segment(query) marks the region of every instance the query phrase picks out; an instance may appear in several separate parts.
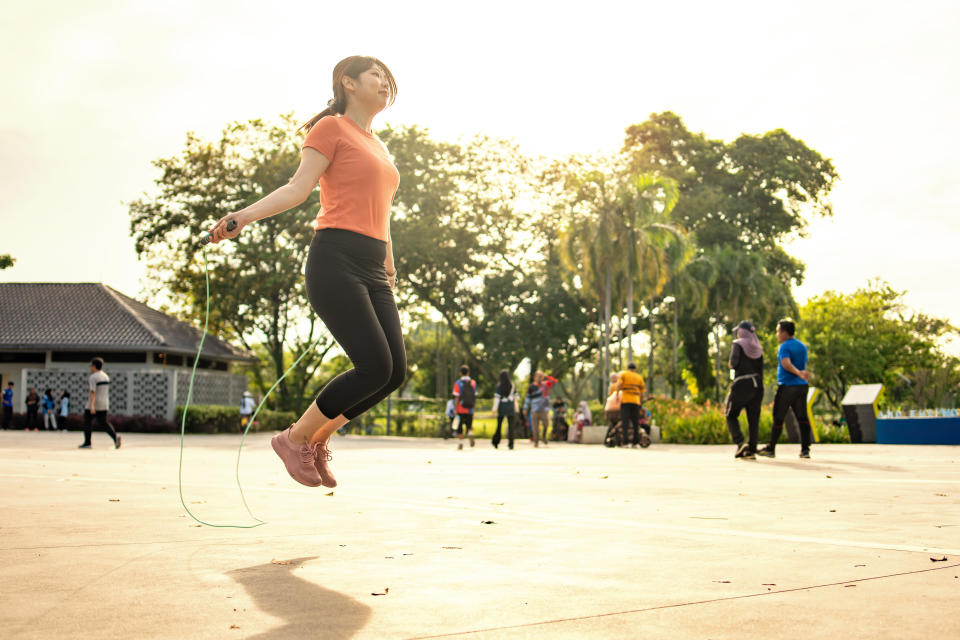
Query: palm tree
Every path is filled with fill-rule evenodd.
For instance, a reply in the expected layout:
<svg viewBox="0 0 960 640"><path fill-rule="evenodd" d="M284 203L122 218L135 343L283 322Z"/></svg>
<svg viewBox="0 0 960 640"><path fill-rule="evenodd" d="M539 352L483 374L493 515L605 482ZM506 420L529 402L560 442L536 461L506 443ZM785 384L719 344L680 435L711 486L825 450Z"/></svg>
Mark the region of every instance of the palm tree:
<svg viewBox="0 0 960 640"><path fill-rule="evenodd" d="M603 308L600 374L604 380L609 374L611 334L611 310L614 281L620 269L621 255L616 249L619 229L615 183L606 171L592 170L580 175L568 175L566 188L574 194L572 219L561 235L561 259L574 286L582 288L588 298L595 298Z"/></svg>
<svg viewBox="0 0 960 640"><path fill-rule="evenodd" d="M650 341L648 384L651 390L653 385L654 329L653 310L655 306L655 297L659 295L668 281L672 266L668 258L668 248L674 245L686 245L688 236L682 229L670 224L670 214L679 197L677 183L673 179L646 173L637 173L628 177L618 194L619 212L623 222L622 236L626 242L625 276L627 291L627 342L628 362L633 360L633 348L634 286L638 285L640 297L649 301Z"/></svg>

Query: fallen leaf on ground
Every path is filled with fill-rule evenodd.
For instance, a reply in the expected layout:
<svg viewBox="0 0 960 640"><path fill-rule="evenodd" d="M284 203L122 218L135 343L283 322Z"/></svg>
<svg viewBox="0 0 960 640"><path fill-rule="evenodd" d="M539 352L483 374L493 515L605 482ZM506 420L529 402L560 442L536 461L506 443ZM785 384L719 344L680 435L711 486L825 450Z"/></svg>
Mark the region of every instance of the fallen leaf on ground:
<svg viewBox="0 0 960 640"><path fill-rule="evenodd" d="M864 564L855 564L854 567L866 567L866 565Z"/></svg>
<svg viewBox="0 0 960 640"><path fill-rule="evenodd" d="M826 478L830 479L833 477L830 475L826 475Z"/></svg>
<svg viewBox="0 0 960 640"><path fill-rule="evenodd" d="M857 585L850 584L846 585L845 584L845 588L857 587L855 586Z"/></svg>
<svg viewBox="0 0 960 640"><path fill-rule="evenodd" d="M230 629L240 629L240 627L234 624L233 623L230 627Z"/></svg>
<svg viewBox="0 0 960 640"><path fill-rule="evenodd" d="M836 509L830 509L829 512L834 513L836 512Z"/></svg>
<svg viewBox="0 0 960 640"><path fill-rule="evenodd" d="M610 477L607 475L605 475L600 478L601 479L607 479Z"/></svg>
<svg viewBox="0 0 960 640"><path fill-rule="evenodd" d="M332 491L330 492L325 494L325 496L332 496L334 495L334 491Z"/></svg>
<svg viewBox="0 0 960 640"><path fill-rule="evenodd" d="M763 583L762 586L776 586L776 583Z"/></svg>
<svg viewBox="0 0 960 640"><path fill-rule="evenodd" d="M933 562L945 562L949 559L945 556L941 557L943 558L935 558L931 557L930 560Z"/></svg>
<svg viewBox="0 0 960 640"><path fill-rule="evenodd" d="M293 561L287 561L272 559L271 562L272 564L281 565L291 565Z"/></svg>
<svg viewBox="0 0 960 640"><path fill-rule="evenodd" d="M383 558L388 559L394 559L394 557L392 556L386 556Z"/></svg>
<svg viewBox="0 0 960 640"><path fill-rule="evenodd" d="M373 592L370 594L373 596L384 596L388 594L389 590L389 588L385 588L383 593L379 593Z"/></svg>
<svg viewBox="0 0 960 640"><path fill-rule="evenodd" d="M110 502L118 502L121 500L119 499L109 499Z"/></svg>
<svg viewBox="0 0 960 640"><path fill-rule="evenodd" d="M458 549L462 549L462 547L450 546L443 546L442 549L448 549L453 550Z"/></svg>
<svg viewBox="0 0 960 640"><path fill-rule="evenodd" d="M715 580L712 582L717 583L722 583L727 584L732 582L728 580Z"/></svg>
<svg viewBox="0 0 960 640"><path fill-rule="evenodd" d="M495 524L495 522L491 520L486 520L481 522L484 524Z"/></svg>

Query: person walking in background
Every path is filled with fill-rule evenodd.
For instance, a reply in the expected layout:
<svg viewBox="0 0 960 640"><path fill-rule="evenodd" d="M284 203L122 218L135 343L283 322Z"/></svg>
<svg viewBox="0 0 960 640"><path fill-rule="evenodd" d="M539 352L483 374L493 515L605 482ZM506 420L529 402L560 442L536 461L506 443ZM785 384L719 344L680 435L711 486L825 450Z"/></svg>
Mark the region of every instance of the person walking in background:
<svg viewBox="0 0 960 640"><path fill-rule="evenodd" d="M14 389L14 382L9 380L7 387L3 391L2 401L3 413L3 419L2 428L6 430L10 429L12 425Z"/></svg>
<svg viewBox="0 0 960 640"><path fill-rule="evenodd" d="M754 325L748 321L742 321L737 328L737 338L733 343L728 365L735 373L726 402L725 414L728 429L736 446L735 458L755 459L758 441L759 421L764 391L763 382L763 358L762 347L756 335ZM739 422L739 415L745 408L748 425L748 439L745 443Z"/></svg>
<svg viewBox="0 0 960 640"><path fill-rule="evenodd" d="M447 420L446 428L443 434L443 439L447 439L452 436L456 414L456 401L452 398L447 401L445 409L445 413Z"/></svg>
<svg viewBox="0 0 960 640"><path fill-rule="evenodd" d="M497 418L497 423L495 432L491 442L494 448L498 448L501 438L501 426L505 419L507 423L508 448L512 450L514 446L514 425L517 397L514 385L511 381L507 370L502 370L499 375L499 381L495 390L493 412Z"/></svg>
<svg viewBox="0 0 960 640"><path fill-rule="evenodd" d="M626 370L620 374L617 384L617 389L621 394L621 418L624 435L629 431L633 434L631 443L634 448L641 442L640 429L640 408L645 390L645 381L637 371L636 363L630 362ZM644 436L648 437L645 431Z"/></svg>
<svg viewBox="0 0 960 640"><path fill-rule="evenodd" d="M59 420L59 424L62 431L67 431L67 419L69 414L70 402L70 392L63 388L59 401L59 411L60 415Z"/></svg>
<svg viewBox="0 0 960 640"><path fill-rule="evenodd" d="M468 435L471 448L476 445L473 434L473 415L476 397L476 382L469 377L469 369L467 365L462 365L460 369L461 378L454 383L453 394L456 404L455 412L459 418L458 435L458 450L462 450L464 433Z"/></svg>
<svg viewBox="0 0 960 640"><path fill-rule="evenodd" d="M255 400L252 394L248 390L243 392L240 403L241 428L245 428L253 414L256 406Z"/></svg>
<svg viewBox="0 0 960 640"><path fill-rule="evenodd" d="M531 433L535 448L539 446L540 434L540 428L542 427L542 438L546 446L547 442L547 431L549 427L549 413L550 407L549 394L552 386L558 382L556 378L546 375L543 371L537 370L534 375L533 383L529 387L524 402L524 410L530 417Z"/></svg>
<svg viewBox="0 0 960 640"><path fill-rule="evenodd" d="M121 437L107 419L109 408L109 377L103 370L103 360L97 356L90 363L89 368L90 372L89 381L89 409L84 414L84 442L78 447L82 449L91 448L92 425L103 428L114 441L115 448L119 449L122 441Z"/></svg>
<svg viewBox="0 0 960 640"><path fill-rule="evenodd" d="M37 425L39 421L38 410L40 402L40 398L34 387L30 387L27 395L25 399L26 411L26 418L24 430L37 430Z"/></svg>
<svg viewBox="0 0 960 640"><path fill-rule="evenodd" d="M42 409L44 430L57 430L56 409L56 401L53 395L53 390L49 388L45 390L42 400Z"/></svg>
<svg viewBox="0 0 960 640"><path fill-rule="evenodd" d="M808 351L805 345L795 338L795 322L785 319L778 323L776 333L780 345L778 349L778 370L777 374L778 386L774 402L772 427L769 444L757 451L757 455L771 458L775 457L775 448L783 427L787 411L792 409L798 421L801 440L800 458L810 458L810 449L812 438L812 431L807 409L810 373L806 370Z"/></svg>

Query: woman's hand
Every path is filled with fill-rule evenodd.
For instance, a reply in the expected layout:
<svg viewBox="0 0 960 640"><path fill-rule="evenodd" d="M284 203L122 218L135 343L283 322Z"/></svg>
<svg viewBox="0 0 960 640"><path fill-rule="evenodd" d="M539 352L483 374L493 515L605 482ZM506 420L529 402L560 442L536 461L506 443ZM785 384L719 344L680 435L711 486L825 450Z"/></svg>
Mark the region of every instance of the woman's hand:
<svg viewBox="0 0 960 640"><path fill-rule="evenodd" d="M397 274L395 271L392 275L388 274L387 279L388 284L392 290L396 289L397 278Z"/></svg>
<svg viewBox="0 0 960 640"><path fill-rule="evenodd" d="M236 238L240 233L247 222L244 216L237 212L233 212L221 218L210 231L211 242L217 243L223 240ZM227 226L230 221L235 221L237 226L231 231L227 231Z"/></svg>

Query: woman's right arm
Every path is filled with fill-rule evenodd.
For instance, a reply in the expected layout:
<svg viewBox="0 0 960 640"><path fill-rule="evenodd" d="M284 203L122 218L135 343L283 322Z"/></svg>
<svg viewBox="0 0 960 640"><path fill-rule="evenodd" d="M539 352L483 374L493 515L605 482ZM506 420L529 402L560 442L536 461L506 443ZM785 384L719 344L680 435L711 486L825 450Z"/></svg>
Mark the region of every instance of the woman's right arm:
<svg viewBox="0 0 960 640"><path fill-rule="evenodd" d="M300 166L287 184L277 189L253 204L239 211L228 214L219 220L210 231L214 243L227 239L231 239L238 236L246 224L284 212L302 203L306 200L331 162L316 149L305 147L302 151ZM226 227L231 220L237 221L237 227L232 231L227 232Z"/></svg>

